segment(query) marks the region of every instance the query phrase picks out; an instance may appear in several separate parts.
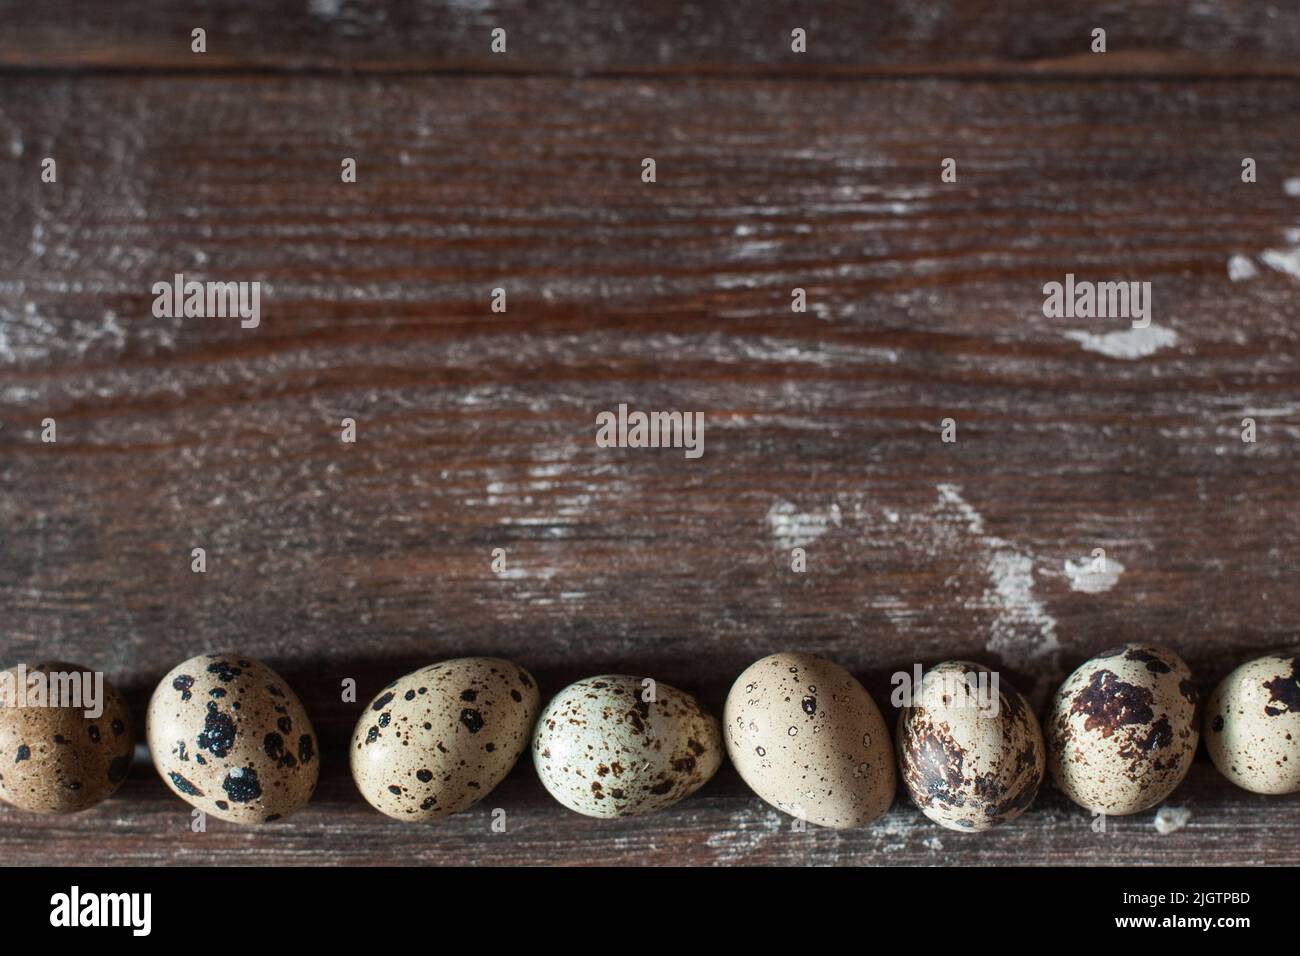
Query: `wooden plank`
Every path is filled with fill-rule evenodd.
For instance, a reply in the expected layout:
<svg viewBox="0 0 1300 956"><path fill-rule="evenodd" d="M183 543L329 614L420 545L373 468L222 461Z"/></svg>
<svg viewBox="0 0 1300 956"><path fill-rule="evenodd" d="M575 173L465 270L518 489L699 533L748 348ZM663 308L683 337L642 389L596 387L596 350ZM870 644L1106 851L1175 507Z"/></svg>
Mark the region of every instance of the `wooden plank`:
<svg viewBox="0 0 1300 956"><path fill-rule="evenodd" d="M1173 5L1164 0L1131 0L1119 7L1101 0L1048 5L1032 0L919 4L903 0L879 3L826 0L813 6L794 0L738 0L723 4L702 4L685 0L612 6L599 0L502 0L413 4L402 0L225 0L200 6L178 0L157 0L140 16L120 5L85 4L70 0L45 0L38 4L11 2L0 5L6 29L0 40L0 65L21 68L224 70L375 70L559 74L676 74L884 75L914 73L1140 73L1296 75L1300 68L1300 9L1259 0L1217 0ZM207 31L206 53L199 57L190 50L193 29ZM1107 30L1107 53L1092 54L1092 30ZM506 52L492 53L492 30L506 29ZM806 30L807 52L792 53L793 29Z"/></svg>
<svg viewBox="0 0 1300 956"><path fill-rule="evenodd" d="M1294 506L1299 418L1295 273L1300 90L1282 81L820 82L523 78L11 77L0 89L0 199L11 220L0 242L0 603L6 610L5 659L62 657L107 670L141 715L152 685L173 662L214 647L238 648L278 666L304 699L321 735L327 774L314 806L267 837L220 825L184 840L188 810L142 767L113 802L78 818L43 821L0 809L3 858L28 863L95 852L135 862L253 862L287 858L355 862L599 862L625 850L648 862L1281 862L1293 855L1300 802L1238 793L1202 760L1173 802L1194 811L1187 830L1161 836L1146 813L1105 838L1052 793L1006 833L959 841L901 802L877 828L789 835L728 769L699 796L662 815L607 826L572 816L548 800L526 765L476 812L424 834L373 815L350 788L342 752L359 706L340 702L340 681L356 678L362 701L393 677L437 658L485 652L519 659L550 694L578 676L623 670L692 690L716 713L731 679L752 659L784 647L824 654L855 670L883 705L892 672L955 656L994 664L1038 702L1083 657L1124 639L1162 640L1185 654L1206 689L1238 661L1295 638L1300 516ZM594 447L594 415L619 403L706 413L705 456ZM1043 284L1065 276L1153 282L1153 333L1134 338L1122 320L1043 318ZM153 318L151 285L175 274L265 282L262 324ZM1124 568L1109 591L1078 591L1067 568L1100 546ZM500 805L520 821L519 834L491 842L487 813ZM339 183L339 157L359 158L359 183ZM39 184L40 158L59 158L59 184ZM958 157L958 183L939 183L941 157ZM208 548L208 574L189 572L191 547ZM1259 183L1240 183L1241 156L1258 160ZM357 445L338 441L343 416L359 421ZM793 546L808 548L809 573L789 571ZM960 423L955 446L938 440L943 416ZM1260 423L1258 444L1238 440L1245 415ZM658 183L639 181L644 155L658 158ZM808 289L809 312L789 311L793 286ZM1230 280L1229 257L1249 261L1253 277ZM490 572L492 548L508 549L508 574ZM496 286L509 290L505 315L487 308ZM44 417L58 420L58 443L39 441Z"/></svg>

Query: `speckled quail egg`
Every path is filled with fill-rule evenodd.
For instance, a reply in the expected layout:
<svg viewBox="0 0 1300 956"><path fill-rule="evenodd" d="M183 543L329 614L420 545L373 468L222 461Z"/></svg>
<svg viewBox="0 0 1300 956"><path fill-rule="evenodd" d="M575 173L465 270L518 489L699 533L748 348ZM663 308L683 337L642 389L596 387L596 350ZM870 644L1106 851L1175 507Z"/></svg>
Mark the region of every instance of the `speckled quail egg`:
<svg viewBox="0 0 1300 956"><path fill-rule="evenodd" d="M1215 765L1230 781L1250 791L1265 794L1287 794L1300 791L1300 657L1288 654L1264 656L1239 666L1220 683L1211 696L1205 713L1205 737L1208 751Z"/></svg>
<svg viewBox="0 0 1300 956"><path fill-rule="evenodd" d="M46 662L33 665L18 665L0 674L0 799L19 808L40 813L70 813L90 808L115 792L126 777L133 755L133 737L128 709L121 695L100 675L76 664Z"/></svg>
<svg viewBox="0 0 1300 956"><path fill-rule="evenodd" d="M1113 815L1135 814L1159 804L1178 786L1191 766L1199 736L1196 719L1197 689L1187 664L1173 651L1156 645L1129 644L1107 651L1085 662L1063 683L1052 700L1044 728L1047 739L1049 769L1056 784L1072 801L1092 811Z"/></svg>
<svg viewBox="0 0 1300 956"><path fill-rule="evenodd" d="M825 827L844 828L867 824L885 813L894 798L896 781L893 746L879 709L860 683L843 668L827 660L801 653L778 653L753 663L737 678L726 699L723 722L728 753L742 778L762 799L788 813Z"/></svg>
<svg viewBox="0 0 1300 956"><path fill-rule="evenodd" d="M897 737L897 749L901 776L914 802L928 818L951 830L982 831L1020 816L1034 800L1045 772L1045 745L1039 724L1024 698L999 675L978 664L962 661L947 661L927 670L913 693L911 705L900 709Z"/></svg>
<svg viewBox="0 0 1300 956"><path fill-rule="evenodd" d="M351 741L351 769L359 791L371 805L392 818L428 823L468 808L487 795L504 779L528 745L540 702L536 683L526 670L508 661L492 658L462 658L435 664L406 675L388 686L368 705L359 720Z"/></svg>
<svg viewBox="0 0 1300 956"><path fill-rule="evenodd" d="M723 748L717 719L704 712L693 696L665 684L622 674L579 680L558 693L546 707L537 724L533 740L533 761L543 785L561 804L580 813L601 818L638 815L664 808L695 792L711 778L720 766Z"/></svg>
<svg viewBox="0 0 1300 956"><path fill-rule="evenodd" d="M306 805L317 783L319 768L317 740L303 706L289 685L269 667L241 654L201 655L179 664L164 677L152 695L147 714L146 734L154 765L169 787L191 805L223 820L248 824L274 821Z"/></svg>

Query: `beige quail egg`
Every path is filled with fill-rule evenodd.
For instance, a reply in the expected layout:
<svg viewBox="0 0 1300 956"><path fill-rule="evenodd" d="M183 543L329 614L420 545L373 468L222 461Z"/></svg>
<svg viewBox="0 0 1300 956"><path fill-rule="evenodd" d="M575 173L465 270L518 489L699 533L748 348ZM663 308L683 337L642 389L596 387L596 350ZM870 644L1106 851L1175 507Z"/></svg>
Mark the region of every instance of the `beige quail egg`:
<svg viewBox="0 0 1300 956"><path fill-rule="evenodd" d="M1286 655L1264 656L1239 666L1220 683L1211 696L1205 713L1205 739L1210 756L1217 768L1233 783L1245 789L1261 794L1288 794L1300 791L1300 656Z"/></svg>
<svg viewBox="0 0 1300 956"><path fill-rule="evenodd" d="M893 746L880 711L861 684L843 668L827 660L800 653L778 653L753 663L737 678L726 699L723 721L728 754L743 779L762 799L784 811L822 826L842 828L864 825L880 817L891 806L896 786Z"/></svg>
<svg viewBox="0 0 1300 956"><path fill-rule="evenodd" d="M21 809L44 813L73 813L91 807L115 792L125 779L132 760L134 742L128 710L123 698L101 675L75 664L48 662L31 665L18 665L0 674L0 799Z"/></svg>
<svg viewBox="0 0 1300 956"><path fill-rule="evenodd" d="M950 660L925 671L919 688L913 689L911 705L900 709L897 738L897 749L901 776L914 802L929 819L953 830L981 831L1017 818L1034 800L1045 772L1045 747L1040 726L1024 698L999 675L978 664Z"/></svg>
<svg viewBox="0 0 1300 956"><path fill-rule="evenodd" d="M528 745L539 704L539 693L533 678L524 669L508 661L492 658L462 658L435 664L406 675L388 686L368 705L359 720L351 742L352 776L365 799L380 812L397 819L426 822L466 809L484 797L504 779Z"/></svg>
<svg viewBox="0 0 1300 956"><path fill-rule="evenodd" d="M306 712L295 693L281 677L264 664L240 654L209 654L187 660L170 671L154 690L147 713L146 734L154 765L169 787L191 805L218 818L237 823L268 823L294 812L308 802L317 783L319 766L317 741Z"/></svg>
<svg viewBox="0 0 1300 956"><path fill-rule="evenodd" d="M533 740L533 761L543 785L562 805L588 816L605 818L643 814L669 806L701 788L721 766L722 744L717 720L704 712L694 697L665 684L630 676L617 675L588 678L569 685L551 700L538 721Z"/></svg>
<svg viewBox="0 0 1300 956"><path fill-rule="evenodd" d="M1156 645L1128 644L1100 654L1081 665L1062 685L1051 702L1045 727L1050 771L1056 784L1072 801L1092 811L1112 815L1134 814L1159 804L1178 786L1191 766L1199 736L1196 719L1197 689L1187 664L1173 651Z"/></svg>

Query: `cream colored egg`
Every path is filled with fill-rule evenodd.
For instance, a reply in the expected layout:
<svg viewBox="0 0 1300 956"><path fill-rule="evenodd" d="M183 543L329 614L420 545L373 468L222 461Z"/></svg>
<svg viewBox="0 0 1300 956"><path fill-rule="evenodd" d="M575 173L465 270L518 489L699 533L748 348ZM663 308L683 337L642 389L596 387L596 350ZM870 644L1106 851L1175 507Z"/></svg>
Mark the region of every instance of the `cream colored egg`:
<svg viewBox="0 0 1300 956"><path fill-rule="evenodd" d="M296 811L308 802L317 783L319 764L317 740L308 716L293 689L269 667L242 654L209 654L189 659L171 670L158 685L148 706L146 734L154 765L168 786L191 805L222 820L247 824L270 822Z"/></svg>
<svg viewBox="0 0 1300 956"><path fill-rule="evenodd" d="M822 826L842 828L864 825L880 817L891 806L896 786L893 746L880 711L860 683L843 668L827 660L800 653L780 653L762 659L749 666L733 684L725 704L723 723L728 754L744 781L764 800L784 811Z"/></svg>
<svg viewBox="0 0 1300 956"><path fill-rule="evenodd" d="M723 747L717 720L703 711L693 696L665 684L625 675L609 675L580 680L563 689L550 701L539 719L533 739L533 761L544 787L563 805L585 815L604 818L638 815L667 807L700 789L720 767Z"/></svg>
<svg viewBox="0 0 1300 956"><path fill-rule="evenodd" d="M1051 702L1044 730L1047 737L1049 769L1056 784L1071 800L1089 810L1112 815L1139 813L1162 802L1181 783L1192 763L1199 736L1196 719L1197 689L1187 664L1173 651L1156 645L1128 644L1103 653L1082 664L1063 684Z"/></svg>
<svg viewBox="0 0 1300 956"><path fill-rule="evenodd" d="M1001 676L978 664L951 660L926 670L911 705L900 709L897 739L900 774L914 802L928 818L951 830L981 831L1017 818L1031 805L1037 793L1045 771L1045 745L1039 724L1025 699Z"/></svg>
<svg viewBox="0 0 1300 956"><path fill-rule="evenodd" d="M451 660L425 667L393 682L365 707L351 741L351 770L358 789L373 807L395 819L427 823L468 808L490 793L507 775L527 747L539 706L538 686L526 670L506 660L480 657Z"/></svg>
<svg viewBox="0 0 1300 956"><path fill-rule="evenodd" d="M132 760L134 741L128 709L122 696L101 676L79 665L49 662L16 666L0 674L0 799L21 809L42 813L72 813L91 807L115 792L125 779Z"/></svg>
<svg viewBox="0 0 1300 956"><path fill-rule="evenodd" d="M1239 666L1220 683L1210 698L1205 715L1205 739L1210 756L1217 768L1233 783L1245 789L1262 794L1288 794L1300 791L1300 657L1289 654L1264 656Z"/></svg>

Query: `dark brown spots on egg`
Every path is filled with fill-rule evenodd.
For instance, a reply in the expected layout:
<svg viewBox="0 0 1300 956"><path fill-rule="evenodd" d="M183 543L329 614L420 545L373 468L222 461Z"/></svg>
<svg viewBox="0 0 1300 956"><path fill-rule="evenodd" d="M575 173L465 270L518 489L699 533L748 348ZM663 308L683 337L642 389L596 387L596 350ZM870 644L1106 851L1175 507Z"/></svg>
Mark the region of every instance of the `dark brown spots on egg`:
<svg viewBox="0 0 1300 956"><path fill-rule="evenodd" d="M1133 647L1126 650L1124 655L1127 660L1145 664L1148 670L1153 673L1169 673L1172 669L1161 657L1145 648L1139 647Z"/></svg>
<svg viewBox="0 0 1300 956"><path fill-rule="evenodd" d="M223 782L222 788L232 802L241 804L251 802L258 799L262 794L262 790L259 779L252 767L236 768L228 773Z"/></svg>
<svg viewBox="0 0 1300 956"><path fill-rule="evenodd" d="M372 705L372 711L382 711L394 698L395 694L391 691L384 694L375 701Z"/></svg>
<svg viewBox="0 0 1300 956"><path fill-rule="evenodd" d="M111 729L114 736L119 736L125 732L125 724L119 719L114 719L111 723Z"/></svg>
<svg viewBox="0 0 1300 956"><path fill-rule="evenodd" d="M242 669L223 661L217 661L210 665L207 669L209 673L216 674L219 679L224 683L230 683L242 673ZM246 662L242 662L245 667L249 666Z"/></svg>
<svg viewBox="0 0 1300 956"><path fill-rule="evenodd" d="M215 703L209 701L203 731L198 735L196 743L199 749L207 750L215 757L221 758L227 756L234 745L236 734L235 724L231 717L220 712Z"/></svg>
<svg viewBox="0 0 1300 956"><path fill-rule="evenodd" d="M1280 675L1272 680L1264 682L1263 686L1270 694L1269 702L1264 709L1267 716L1278 716L1284 713L1300 713L1300 658L1290 660L1291 673L1287 675Z"/></svg>
<svg viewBox="0 0 1300 956"><path fill-rule="evenodd" d="M1139 746L1148 752L1168 747L1173 741L1173 732L1167 717L1162 715L1151 727L1145 739L1139 742Z"/></svg>
<svg viewBox="0 0 1300 956"><path fill-rule="evenodd" d="M510 694L512 699L517 703L522 701L522 696L517 689L511 689Z"/></svg>
<svg viewBox="0 0 1300 956"><path fill-rule="evenodd" d="M180 692L182 701L189 701L192 697L192 688L195 682L194 677L182 674L176 677L172 684L172 688Z"/></svg>
<svg viewBox="0 0 1300 956"><path fill-rule="evenodd" d="M817 708L817 703L815 697L809 696L804 696L801 702L801 706L803 710L807 715L812 716L816 714Z"/></svg>
<svg viewBox="0 0 1300 956"><path fill-rule="evenodd" d="M466 689L460 693L460 699L464 702L473 703L477 698L477 692L471 689Z"/></svg>
<svg viewBox="0 0 1300 956"><path fill-rule="evenodd" d="M264 751L271 760L278 762L284 755L283 739L280 734L272 732L265 735L264 742Z"/></svg>
<svg viewBox="0 0 1300 956"><path fill-rule="evenodd" d="M1071 705L1071 712L1085 716L1084 728L1089 731L1097 730L1107 739L1123 726L1150 723L1153 718L1151 690L1123 682L1113 671L1102 669L1093 673L1088 684L1076 694Z"/></svg>
<svg viewBox="0 0 1300 956"><path fill-rule="evenodd" d="M913 794L924 794L927 804L936 800L950 806L959 807L965 805L965 796L962 792L964 753L948 734L926 726L919 737L908 739L910 759L905 769Z"/></svg>
<svg viewBox="0 0 1300 956"><path fill-rule="evenodd" d="M306 734L300 736L298 746L298 756L301 763L306 764L310 762L315 755L313 736Z"/></svg>
<svg viewBox="0 0 1300 956"><path fill-rule="evenodd" d="M1211 725L1212 730L1217 733L1222 733L1224 726L1224 719L1223 715L1216 715L1213 719Z"/></svg>
<svg viewBox="0 0 1300 956"><path fill-rule="evenodd" d="M29 745L25 744L21 744L17 749L15 763L30 760L31 752Z"/></svg>
<svg viewBox="0 0 1300 956"><path fill-rule="evenodd" d="M478 733L484 725L484 720L481 714L477 710L466 708L460 712L460 721L467 729L471 733Z"/></svg>
<svg viewBox="0 0 1300 956"><path fill-rule="evenodd" d="M101 735L97 725L91 724L87 729L89 738L93 744L99 744L101 740Z"/></svg>
<svg viewBox="0 0 1300 956"><path fill-rule="evenodd" d="M292 732L292 720L287 716L283 716L277 719L277 726L281 733L288 735Z"/></svg>
<svg viewBox="0 0 1300 956"><path fill-rule="evenodd" d="M264 737L264 749L268 757L275 761L277 766L292 768L298 764L293 755L285 750L283 738L277 733L271 732Z"/></svg>
<svg viewBox="0 0 1300 956"><path fill-rule="evenodd" d="M204 796L203 792L186 778L180 774L175 772L169 772L168 775L173 784L179 792L188 796L196 796L200 797Z"/></svg>

